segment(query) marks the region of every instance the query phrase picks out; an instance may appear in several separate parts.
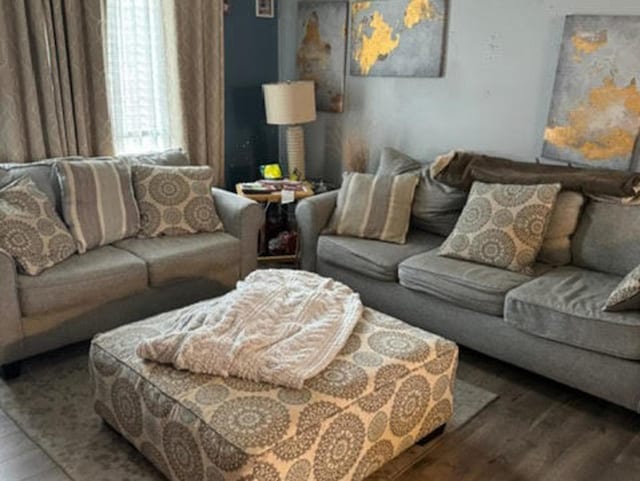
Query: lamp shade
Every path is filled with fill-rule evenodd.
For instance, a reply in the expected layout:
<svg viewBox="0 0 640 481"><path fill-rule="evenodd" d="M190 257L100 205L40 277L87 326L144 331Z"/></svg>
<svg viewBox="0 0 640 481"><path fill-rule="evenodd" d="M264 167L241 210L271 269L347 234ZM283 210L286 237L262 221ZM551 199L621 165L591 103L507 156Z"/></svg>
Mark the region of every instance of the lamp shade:
<svg viewBox="0 0 640 481"><path fill-rule="evenodd" d="M267 121L268 124L279 125L296 125L316 121L315 91L313 81L293 81L291 82L285 82L266 84L263 85L263 90Z"/></svg>

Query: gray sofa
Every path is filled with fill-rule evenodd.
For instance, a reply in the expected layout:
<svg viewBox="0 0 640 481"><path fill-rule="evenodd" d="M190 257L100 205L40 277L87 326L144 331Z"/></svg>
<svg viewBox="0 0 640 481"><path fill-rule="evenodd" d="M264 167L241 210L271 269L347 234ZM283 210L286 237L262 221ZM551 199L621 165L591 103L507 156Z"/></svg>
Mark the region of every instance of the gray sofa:
<svg viewBox="0 0 640 481"><path fill-rule="evenodd" d="M235 285L236 281L255 269L257 264L257 236L263 221L263 211L257 203L220 189L213 189L216 210L224 225L224 232L146 239L131 238L72 257L35 277L19 274L12 258L0 250L0 364L6 377L19 373L19 364L15 362L30 356L68 344L91 338L96 333L217 295ZM12 165L0 163L0 187L20 176L29 176L60 210L60 191L52 167L56 160L28 164ZM179 150L160 154L126 158L122 161L137 161L167 165L183 165L189 162Z"/></svg>
<svg viewBox="0 0 640 481"><path fill-rule="evenodd" d="M445 237L411 227L405 246L377 241L322 234L336 205L337 190L307 199L298 205L296 213L300 231L302 268L342 281L359 292L365 304L478 351L537 373L640 413L640 311L612 313L601 311L606 299L626 273L640 263L640 208L592 201L587 202L572 242L573 265L561 267L538 266L536 275L532 277L474 263L438 256L438 248Z"/></svg>

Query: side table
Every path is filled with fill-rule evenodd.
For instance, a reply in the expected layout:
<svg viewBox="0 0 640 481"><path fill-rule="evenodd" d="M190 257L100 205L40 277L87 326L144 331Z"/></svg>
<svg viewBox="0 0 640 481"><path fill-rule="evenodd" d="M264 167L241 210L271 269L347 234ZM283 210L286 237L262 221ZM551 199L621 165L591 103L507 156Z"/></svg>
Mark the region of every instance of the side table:
<svg viewBox="0 0 640 481"><path fill-rule="evenodd" d="M298 259L299 245L297 237L296 240L295 254L275 255L264 254L261 252L268 252L268 239L266 239L266 229L264 224L260 233L260 241L258 261L263 262L297 263ZM281 191L278 191L264 194L246 193L243 190L243 183L236 183L236 193L246 198L251 199L264 205L265 213L272 204L281 204L282 200ZM311 184L304 182L302 190L294 191L294 203L305 198L313 196L314 192Z"/></svg>

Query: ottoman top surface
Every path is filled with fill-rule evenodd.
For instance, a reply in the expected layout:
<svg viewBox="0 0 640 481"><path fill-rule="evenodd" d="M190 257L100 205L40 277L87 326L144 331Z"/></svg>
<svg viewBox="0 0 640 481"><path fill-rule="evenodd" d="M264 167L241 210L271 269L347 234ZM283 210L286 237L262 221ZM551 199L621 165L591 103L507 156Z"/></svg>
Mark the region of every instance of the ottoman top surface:
<svg viewBox="0 0 640 481"><path fill-rule="evenodd" d="M99 376L115 376L120 369L130 369L146 382L134 388L150 411L162 412L164 406L168 409L178 404L207 425L227 442L247 454L259 455L314 427L346 410L355 403L363 410L373 412L382 400L386 403L393 394L397 381L412 375L419 371L439 375L449 370L457 358L457 346L452 342L366 307L364 314L344 348L324 372L306 382L303 389L296 390L234 378L226 378L177 370L170 366L142 360L134 352L139 342L162 333L170 328L178 311L169 312L98 335L92 342L91 362ZM215 298L202 303L216 303Z"/></svg>

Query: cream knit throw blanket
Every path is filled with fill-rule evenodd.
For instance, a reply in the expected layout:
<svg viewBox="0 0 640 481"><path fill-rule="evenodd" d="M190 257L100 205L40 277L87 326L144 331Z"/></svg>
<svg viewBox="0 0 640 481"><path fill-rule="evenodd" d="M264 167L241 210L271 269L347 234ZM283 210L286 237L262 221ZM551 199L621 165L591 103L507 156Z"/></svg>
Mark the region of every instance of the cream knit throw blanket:
<svg viewBox="0 0 640 481"><path fill-rule="evenodd" d="M344 346L353 329L362 316L363 307L358 295L345 285L310 272L278 269L255 271L237 285L235 290L214 301L197 304L176 312L175 324L168 332L140 343L136 352L142 358L172 365L176 368L194 372L236 377L300 389L305 381L324 370Z"/></svg>

